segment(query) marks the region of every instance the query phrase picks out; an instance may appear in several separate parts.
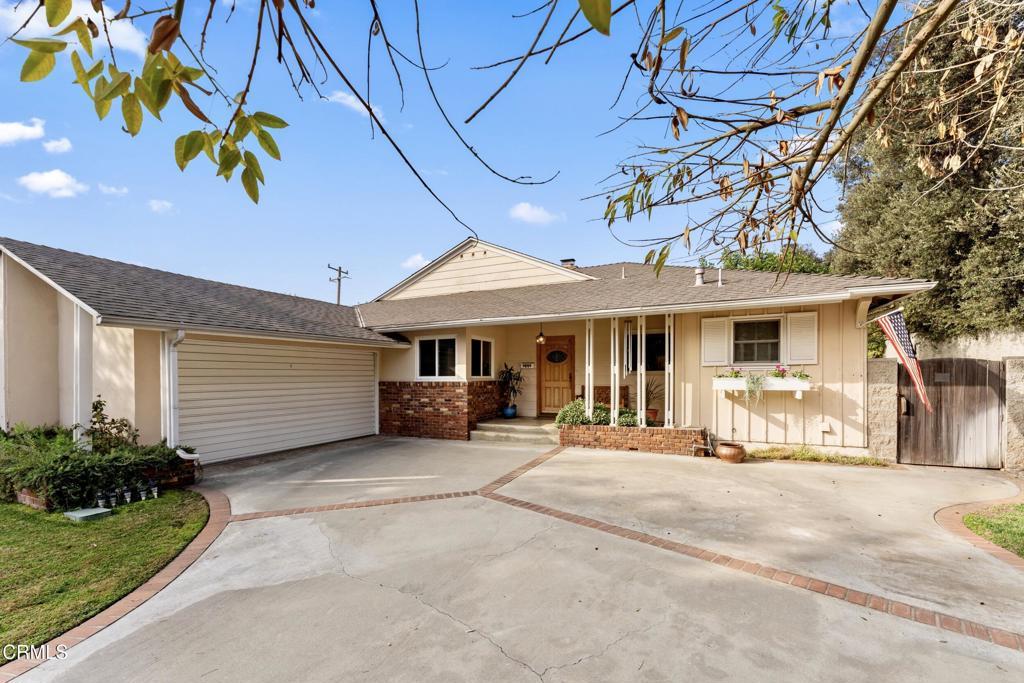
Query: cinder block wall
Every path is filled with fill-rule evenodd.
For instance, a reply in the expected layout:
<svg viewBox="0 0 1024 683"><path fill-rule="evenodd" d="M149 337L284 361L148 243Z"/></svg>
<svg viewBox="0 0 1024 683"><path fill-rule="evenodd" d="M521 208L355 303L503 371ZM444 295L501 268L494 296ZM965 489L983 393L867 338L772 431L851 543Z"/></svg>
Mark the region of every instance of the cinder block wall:
<svg viewBox="0 0 1024 683"><path fill-rule="evenodd" d="M898 364L894 358L868 359L867 378L867 410L868 446L870 454L874 457L893 462L897 461L898 401L897 397L898 383Z"/></svg>

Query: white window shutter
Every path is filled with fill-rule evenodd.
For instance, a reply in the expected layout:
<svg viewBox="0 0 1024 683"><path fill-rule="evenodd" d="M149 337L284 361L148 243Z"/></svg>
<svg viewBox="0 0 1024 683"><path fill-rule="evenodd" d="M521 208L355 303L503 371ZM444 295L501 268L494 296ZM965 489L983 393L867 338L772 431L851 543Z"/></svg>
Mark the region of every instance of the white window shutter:
<svg viewBox="0 0 1024 683"><path fill-rule="evenodd" d="M817 312L803 312L801 313L791 313L787 315L787 335L788 363L794 365L817 365L818 338L817 329Z"/></svg>
<svg viewBox="0 0 1024 683"><path fill-rule="evenodd" d="M702 320L702 339L701 343L702 353L702 366L723 366L729 364L729 318L707 318Z"/></svg>

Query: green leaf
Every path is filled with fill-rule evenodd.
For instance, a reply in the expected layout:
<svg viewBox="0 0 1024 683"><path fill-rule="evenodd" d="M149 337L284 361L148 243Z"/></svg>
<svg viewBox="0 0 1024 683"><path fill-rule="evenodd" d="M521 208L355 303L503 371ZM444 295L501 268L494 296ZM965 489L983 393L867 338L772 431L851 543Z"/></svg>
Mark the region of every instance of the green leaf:
<svg viewBox="0 0 1024 683"><path fill-rule="evenodd" d="M135 88L135 93L139 100L154 117L160 120L160 110L147 83L141 77L136 77L134 82Z"/></svg>
<svg viewBox="0 0 1024 683"><path fill-rule="evenodd" d="M90 88L88 75L85 69L78 52L76 51L71 54L71 61L76 77L74 82L80 84L83 89L90 98L93 96Z"/></svg>
<svg viewBox="0 0 1024 683"><path fill-rule="evenodd" d="M240 141L244 139L252 129L251 121L248 117L240 116L236 119L233 137L235 140Z"/></svg>
<svg viewBox="0 0 1024 683"><path fill-rule="evenodd" d="M219 130L212 133L203 133L203 150L213 164L219 164L215 155L215 145L219 142L220 136Z"/></svg>
<svg viewBox="0 0 1024 683"><path fill-rule="evenodd" d="M72 0L46 0L45 5L45 13L48 25L51 27L56 27L65 20L70 13L72 6Z"/></svg>
<svg viewBox="0 0 1024 683"><path fill-rule="evenodd" d="M224 175L228 177L242 160L242 155L236 149L229 149L225 147L221 147L219 165L217 175Z"/></svg>
<svg viewBox="0 0 1024 683"><path fill-rule="evenodd" d="M264 130L259 130L257 133L257 139L260 145L269 156L276 160L282 159L277 145L270 133Z"/></svg>
<svg viewBox="0 0 1024 683"><path fill-rule="evenodd" d="M175 143L175 159L180 170L184 171L190 161L192 161L203 149L206 142L206 134L201 131L191 131L191 132L178 138Z"/></svg>
<svg viewBox="0 0 1024 683"><path fill-rule="evenodd" d="M579 4L583 14L593 28L605 35L610 35L611 5L611 0L579 0Z"/></svg>
<svg viewBox="0 0 1024 683"><path fill-rule="evenodd" d="M254 172L249 168L245 168L241 177L242 184L247 194L254 203L258 204L259 200L259 190L257 178Z"/></svg>
<svg viewBox="0 0 1024 683"><path fill-rule="evenodd" d="M251 151L246 151L243 156L246 168L253 171L260 182L265 184L265 179L258 158Z"/></svg>
<svg viewBox="0 0 1024 683"><path fill-rule="evenodd" d="M288 125L283 119L265 112L255 112L252 116L256 123L265 127L278 129L287 127Z"/></svg>
<svg viewBox="0 0 1024 683"><path fill-rule="evenodd" d="M32 50L24 62L19 79L23 82L31 82L38 81L46 77L54 68L56 60L52 53Z"/></svg>
<svg viewBox="0 0 1024 683"><path fill-rule="evenodd" d="M94 97L94 106L97 114L100 120L104 119L109 112L112 105L111 100L105 100L97 96L98 97ZM105 77L100 75L96 84L96 89L97 93L109 87L109 83Z"/></svg>
<svg viewBox="0 0 1024 683"><path fill-rule="evenodd" d="M133 93L126 93L122 99L122 113L125 123L125 128L129 134L133 137L139 133L143 120L143 114L141 105L137 96Z"/></svg>
<svg viewBox="0 0 1024 683"><path fill-rule="evenodd" d="M88 27L81 17L80 17L55 35L65 35L73 31L76 33L80 44L91 58L93 54L92 45L92 38Z"/></svg>
<svg viewBox="0 0 1024 683"><path fill-rule="evenodd" d="M35 38L31 39L13 39L12 42L31 50L46 53L55 53L63 51L68 45L65 41L48 38Z"/></svg>

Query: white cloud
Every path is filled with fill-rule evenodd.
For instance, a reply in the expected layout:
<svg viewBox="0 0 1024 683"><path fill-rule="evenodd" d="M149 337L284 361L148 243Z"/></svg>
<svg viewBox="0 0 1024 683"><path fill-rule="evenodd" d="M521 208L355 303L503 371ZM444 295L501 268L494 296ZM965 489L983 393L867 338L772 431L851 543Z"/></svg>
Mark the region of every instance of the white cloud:
<svg viewBox="0 0 1024 683"><path fill-rule="evenodd" d="M22 122L0 122L0 146L11 145L23 141L42 138L45 133L44 126L45 120L37 118L31 118L27 124Z"/></svg>
<svg viewBox="0 0 1024 683"><path fill-rule="evenodd" d="M148 204L151 211L155 213L165 213L170 211L174 207L173 203L167 200L159 199L149 199Z"/></svg>
<svg viewBox="0 0 1024 683"><path fill-rule="evenodd" d="M98 188L101 193L107 195L122 196L127 194L129 190L126 186L112 186L102 183L98 183Z"/></svg>
<svg viewBox="0 0 1024 683"><path fill-rule="evenodd" d="M115 49L134 53L141 58L145 57L147 42L146 35L132 23L127 21L108 22L109 37ZM5 36L10 35L19 28L37 7L37 3L23 1L19 3L8 0L0 0L0 32ZM40 11L22 32L20 37L38 37L52 33L46 23L44 12ZM101 25L101 17L91 8L91 0L73 0L71 18L79 16L92 17L97 26ZM120 7L115 9L104 3L104 11L108 18L119 12ZM93 41L95 51L101 41L105 43L105 39Z"/></svg>
<svg viewBox="0 0 1024 683"><path fill-rule="evenodd" d="M33 172L19 178L18 183L31 192L39 194L45 194L52 198L67 198L74 197L88 190L88 186L78 181L71 175L60 169L55 169L45 172Z"/></svg>
<svg viewBox="0 0 1024 683"><path fill-rule="evenodd" d="M565 221L565 214L555 214L540 206L533 205L527 202L519 202L509 210L509 216L513 219L532 224L543 225L558 221Z"/></svg>
<svg viewBox="0 0 1024 683"><path fill-rule="evenodd" d="M61 154L69 152L72 150L72 142L66 137L61 137L63 138L48 140L43 142L42 145L46 152L53 154Z"/></svg>
<svg viewBox="0 0 1024 683"><path fill-rule="evenodd" d="M361 102L353 95L344 91L338 90L326 97L329 102L337 103L356 112L365 117L369 118L369 114ZM371 105L372 109L378 120L385 123L385 119L381 109L375 105Z"/></svg>
<svg viewBox="0 0 1024 683"><path fill-rule="evenodd" d="M401 263L401 267L407 269L417 269L421 268L429 262L429 261L425 259L422 253L417 253L410 256Z"/></svg>

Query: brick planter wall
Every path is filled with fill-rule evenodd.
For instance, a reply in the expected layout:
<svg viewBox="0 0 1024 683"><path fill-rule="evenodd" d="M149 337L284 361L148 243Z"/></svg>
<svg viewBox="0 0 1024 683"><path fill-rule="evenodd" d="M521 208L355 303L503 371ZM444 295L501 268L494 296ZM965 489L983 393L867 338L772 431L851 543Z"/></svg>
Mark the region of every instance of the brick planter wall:
<svg viewBox="0 0 1024 683"><path fill-rule="evenodd" d="M176 469L147 470L142 473L144 480L153 479L161 490L168 488L182 488L194 484L196 475L195 461L182 459ZM40 510L54 509L54 505L40 493L27 489L22 489L16 493L16 502ZM96 503L89 501L83 501L83 507L90 507Z"/></svg>
<svg viewBox="0 0 1024 683"><path fill-rule="evenodd" d="M468 386L466 382L400 382L380 381L379 386L379 413L381 434L459 440L467 440L469 433Z"/></svg>
<svg viewBox="0 0 1024 683"><path fill-rule="evenodd" d="M498 381L473 381L468 384L468 428L471 430L476 428L477 422L499 417L503 406L499 391Z"/></svg>
<svg viewBox="0 0 1024 683"><path fill-rule="evenodd" d="M570 446L614 450L634 450L646 452L685 455L692 455L691 445L704 443L701 429L681 428L677 429L653 427L616 427L601 425L562 425L559 432L560 445L566 447Z"/></svg>

